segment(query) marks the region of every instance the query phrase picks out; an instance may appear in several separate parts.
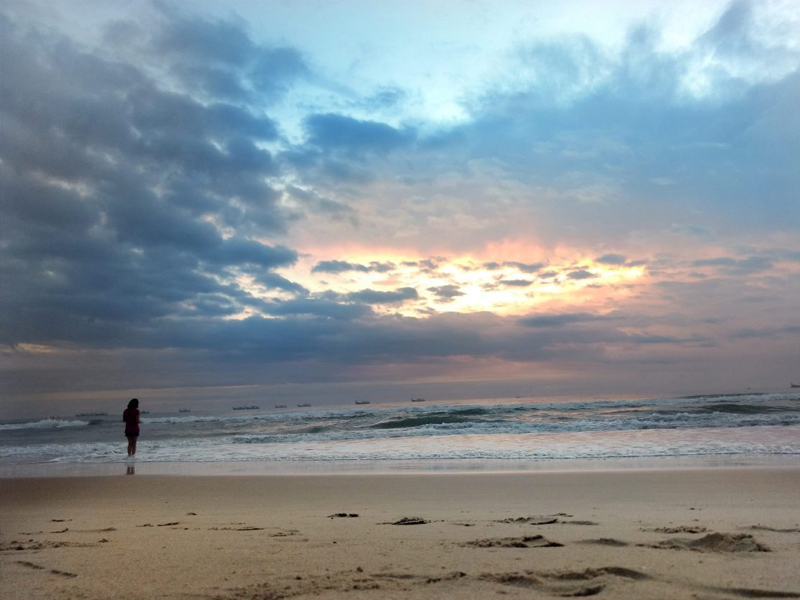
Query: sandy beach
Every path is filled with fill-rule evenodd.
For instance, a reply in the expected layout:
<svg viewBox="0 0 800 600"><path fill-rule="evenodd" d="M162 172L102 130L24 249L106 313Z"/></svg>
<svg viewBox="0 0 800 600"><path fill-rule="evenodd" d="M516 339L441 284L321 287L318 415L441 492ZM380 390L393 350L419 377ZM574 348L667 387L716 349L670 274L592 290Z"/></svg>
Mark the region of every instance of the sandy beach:
<svg viewBox="0 0 800 600"><path fill-rule="evenodd" d="M142 476L0 479L0 558L2 562L2 599L58 598L100 599L191 598L227 599L330 598L541 598L574 597L679 599L800 598L800 468L722 468L690 470L445 474L252 476Z"/></svg>

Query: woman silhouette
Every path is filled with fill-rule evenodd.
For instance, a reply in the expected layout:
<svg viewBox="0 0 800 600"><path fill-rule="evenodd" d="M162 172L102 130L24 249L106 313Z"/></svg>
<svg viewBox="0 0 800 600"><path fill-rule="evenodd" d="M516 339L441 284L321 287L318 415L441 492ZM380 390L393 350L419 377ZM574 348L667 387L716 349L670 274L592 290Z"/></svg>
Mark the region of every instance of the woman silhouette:
<svg viewBox="0 0 800 600"><path fill-rule="evenodd" d="M129 457L135 455L138 436L139 436L140 412L138 408L139 403L138 399L131 399L127 408L123 413L123 420L125 423L125 435L128 440L128 444L127 453Z"/></svg>

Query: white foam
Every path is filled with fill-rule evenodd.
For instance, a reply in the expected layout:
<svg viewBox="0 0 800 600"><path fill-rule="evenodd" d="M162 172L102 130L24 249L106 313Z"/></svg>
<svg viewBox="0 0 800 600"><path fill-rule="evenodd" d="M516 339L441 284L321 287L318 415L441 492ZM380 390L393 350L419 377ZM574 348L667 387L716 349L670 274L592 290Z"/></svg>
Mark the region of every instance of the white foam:
<svg viewBox="0 0 800 600"><path fill-rule="evenodd" d="M91 423L85 421L75 420L65 420L48 418L40 421L18 423L0 424L0 430L40 429L49 429L71 427L78 427L87 426Z"/></svg>

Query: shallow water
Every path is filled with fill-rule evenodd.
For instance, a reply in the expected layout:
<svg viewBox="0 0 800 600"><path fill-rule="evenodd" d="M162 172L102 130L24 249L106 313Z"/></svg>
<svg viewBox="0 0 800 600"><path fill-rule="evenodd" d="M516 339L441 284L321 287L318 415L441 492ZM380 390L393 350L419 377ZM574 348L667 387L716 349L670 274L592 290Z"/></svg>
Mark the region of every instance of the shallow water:
<svg viewBox="0 0 800 600"><path fill-rule="evenodd" d="M800 452L800 394L746 394L653 399L540 402L504 400L439 404L375 405L330 409L294 409L143 415L137 464L226 464L257 463L290 464L345 464L359 462L432 465L436 462L466 467L469 460L479 465L525 465L528 469L548 463L573 464L583 461L720 458L740 460L796 457ZM0 423L0 458L3 476L36 465L97 465L125 463L126 457L121 415Z"/></svg>

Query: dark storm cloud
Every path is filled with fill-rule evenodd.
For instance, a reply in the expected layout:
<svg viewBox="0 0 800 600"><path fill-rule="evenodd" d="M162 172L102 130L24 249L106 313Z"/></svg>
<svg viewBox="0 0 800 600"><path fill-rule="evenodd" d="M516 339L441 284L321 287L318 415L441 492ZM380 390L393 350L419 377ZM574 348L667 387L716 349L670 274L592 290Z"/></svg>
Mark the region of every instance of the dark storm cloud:
<svg viewBox="0 0 800 600"><path fill-rule="evenodd" d="M155 56L171 58L170 71L192 90L205 92L208 96L237 100L256 100L260 102L276 100L286 93L294 82L311 74L310 70L301 54L292 47L267 47L258 45L251 40L243 23L233 20L213 20L185 13L166 3L156 4L163 17L162 28L153 36L151 48Z"/></svg>
<svg viewBox="0 0 800 600"><path fill-rule="evenodd" d="M257 240L285 231L286 220L269 181L280 173L278 164L261 143L278 140L277 122L230 91L228 99L203 100L153 76L154 72L177 72L192 68L215 68L254 89L264 89L272 72L278 87L304 71L298 53L257 46L237 23L188 17L164 10L156 34L144 42L159 61L143 66L90 51L68 38L49 35L0 15L3 84L0 88L0 162L3 191L0 203L2 256L0 277L16 282L1 296L0 342L82 344L102 347L153 345L155 326L164 319L231 317L246 307L259 307L264 303L239 286L235 277L246 273L270 288L302 296L307 290L271 271L297 262L296 250ZM114 42L119 57L125 56L124 36ZM223 236L221 227L236 230Z"/></svg>
<svg viewBox="0 0 800 600"><path fill-rule="evenodd" d="M310 315L348 321L370 315L372 310L363 304L344 303L323 299L304 298L280 302L266 308L265 312L278 316Z"/></svg>

